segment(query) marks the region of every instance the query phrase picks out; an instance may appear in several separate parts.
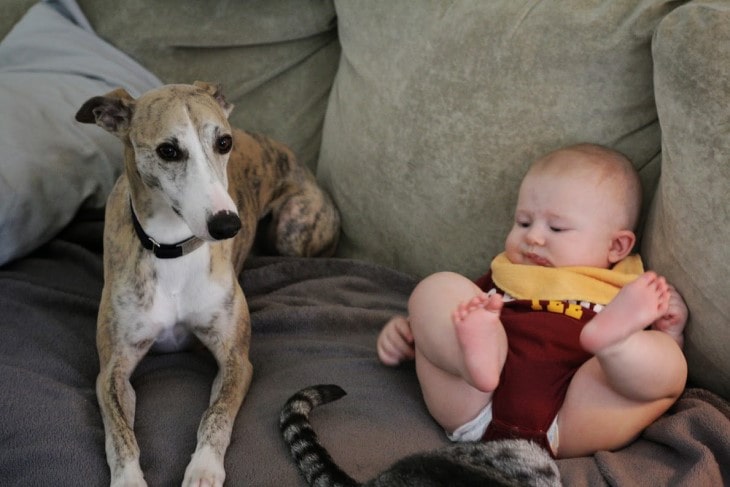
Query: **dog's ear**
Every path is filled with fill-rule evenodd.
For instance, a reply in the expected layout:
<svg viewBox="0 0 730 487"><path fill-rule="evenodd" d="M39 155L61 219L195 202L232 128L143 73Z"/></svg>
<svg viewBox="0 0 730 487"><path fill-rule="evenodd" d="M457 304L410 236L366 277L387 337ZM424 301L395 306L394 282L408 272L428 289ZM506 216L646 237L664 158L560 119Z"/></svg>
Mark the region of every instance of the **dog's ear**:
<svg viewBox="0 0 730 487"><path fill-rule="evenodd" d="M134 107L134 99L125 89L119 88L102 96L96 96L86 101L78 111L75 117L77 121L84 123L95 123L109 132L119 137L123 137L127 134Z"/></svg>
<svg viewBox="0 0 730 487"><path fill-rule="evenodd" d="M234 107L234 105L226 101L224 96L222 92L222 88L220 84L210 83L202 81L195 81L193 85L205 91L213 97L223 110L227 117L231 112Z"/></svg>

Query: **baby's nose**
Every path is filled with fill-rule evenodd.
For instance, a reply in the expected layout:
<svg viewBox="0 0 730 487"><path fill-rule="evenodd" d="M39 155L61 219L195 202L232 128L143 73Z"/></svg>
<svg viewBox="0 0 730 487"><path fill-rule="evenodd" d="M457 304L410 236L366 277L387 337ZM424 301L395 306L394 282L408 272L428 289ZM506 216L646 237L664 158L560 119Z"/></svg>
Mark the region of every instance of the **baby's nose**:
<svg viewBox="0 0 730 487"><path fill-rule="evenodd" d="M526 235L526 239L530 245L543 245L545 241L544 232L535 225L533 225L529 230Z"/></svg>

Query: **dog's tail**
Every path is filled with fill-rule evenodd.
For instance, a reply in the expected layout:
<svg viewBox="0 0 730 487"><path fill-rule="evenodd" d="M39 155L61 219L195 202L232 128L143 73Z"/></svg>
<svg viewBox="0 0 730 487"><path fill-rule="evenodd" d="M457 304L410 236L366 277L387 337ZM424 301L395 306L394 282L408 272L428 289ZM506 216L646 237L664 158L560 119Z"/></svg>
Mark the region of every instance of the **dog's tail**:
<svg viewBox="0 0 730 487"><path fill-rule="evenodd" d="M312 409L318 406L339 399L347 393L337 385L316 385L301 390L289 398L281 411L279 424L282 435L301 473L310 486L329 487L344 487L359 486L360 484L348 475L336 465L327 451L321 444L309 421L309 415Z"/></svg>

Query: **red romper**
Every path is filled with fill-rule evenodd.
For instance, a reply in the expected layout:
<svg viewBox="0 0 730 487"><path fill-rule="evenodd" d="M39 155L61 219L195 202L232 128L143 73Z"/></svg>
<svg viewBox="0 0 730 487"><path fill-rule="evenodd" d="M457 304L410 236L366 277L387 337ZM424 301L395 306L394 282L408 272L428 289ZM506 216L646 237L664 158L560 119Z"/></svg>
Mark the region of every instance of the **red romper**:
<svg viewBox="0 0 730 487"><path fill-rule="evenodd" d="M494 392L492 400L492 419L483 436L484 441L513 438L521 438L533 440L553 455L546 433L554 420L564 400L568 386L577 369L592 356L581 348L579 338L582 327L596 315L592 305L585 307L575 302L536 300L511 300L507 298L500 315L508 340L508 351L498 387ZM499 294L505 295L493 282L490 271L475 282L485 292L496 289Z"/></svg>

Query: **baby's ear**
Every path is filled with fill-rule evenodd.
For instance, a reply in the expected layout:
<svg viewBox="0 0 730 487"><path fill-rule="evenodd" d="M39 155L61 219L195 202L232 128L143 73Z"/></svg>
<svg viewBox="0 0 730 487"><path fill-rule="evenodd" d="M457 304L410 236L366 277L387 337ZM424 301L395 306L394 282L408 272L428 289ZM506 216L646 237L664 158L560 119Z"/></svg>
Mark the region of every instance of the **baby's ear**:
<svg viewBox="0 0 730 487"><path fill-rule="evenodd" d="M630 254L633 249L636 242L636 237L633 231L627 230L619 230L613 237L609 251L608 259L611 264L614 264L622 260Z"/></svg>

